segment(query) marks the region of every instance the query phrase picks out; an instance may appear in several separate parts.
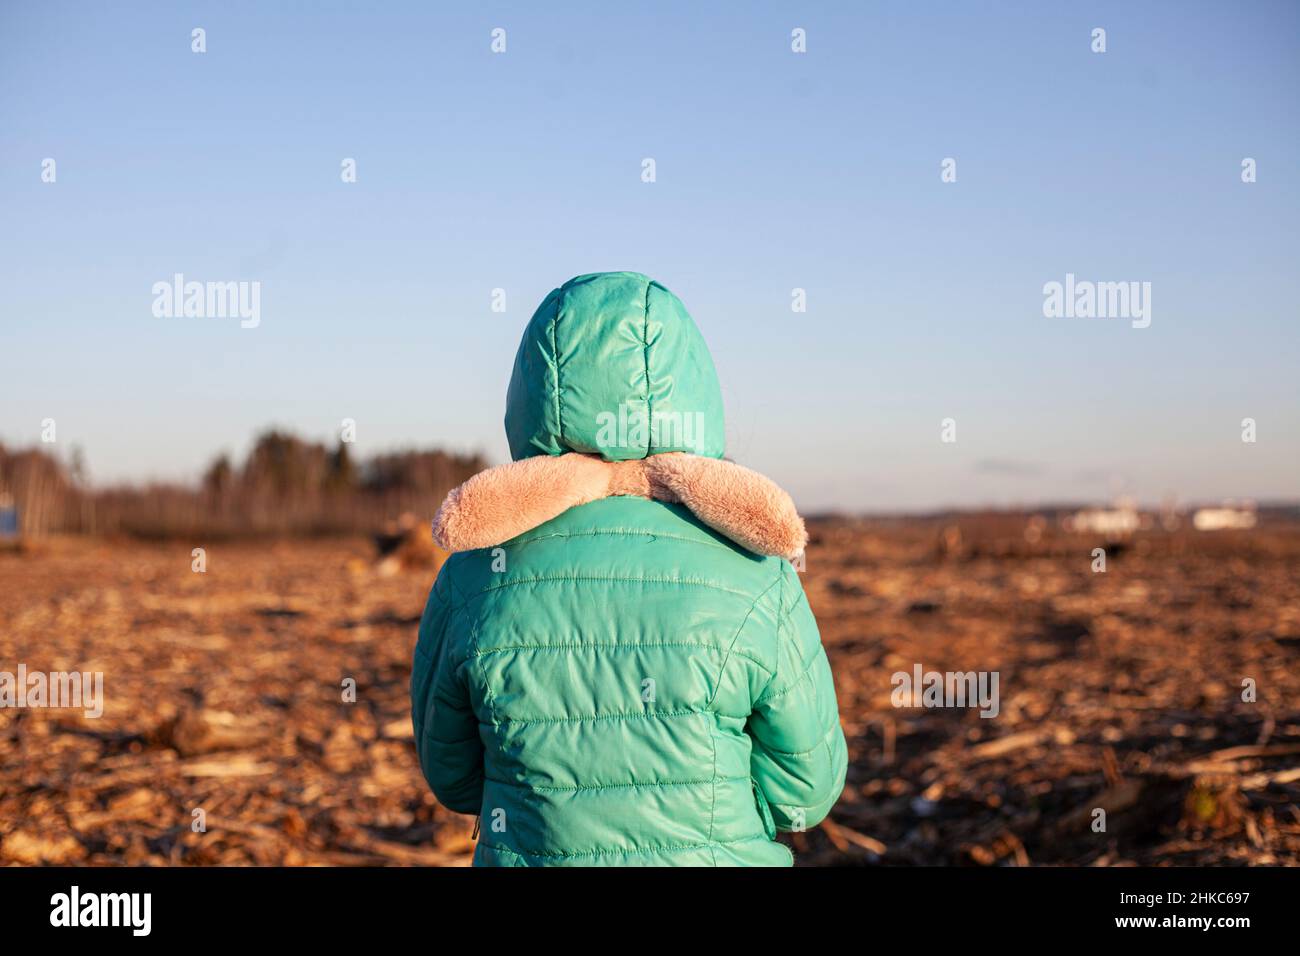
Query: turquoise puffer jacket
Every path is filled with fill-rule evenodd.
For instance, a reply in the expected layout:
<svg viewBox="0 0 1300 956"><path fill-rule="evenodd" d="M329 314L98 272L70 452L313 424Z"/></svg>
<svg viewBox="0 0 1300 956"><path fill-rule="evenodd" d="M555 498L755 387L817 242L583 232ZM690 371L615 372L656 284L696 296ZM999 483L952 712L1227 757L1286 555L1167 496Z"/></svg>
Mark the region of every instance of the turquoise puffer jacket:
<svg viewBox="0 0 1300 956"><path fill-rule="evenodd" d="M774 838L777 831L813 827L828 813L844 786L847 754L829 665L799 579L788 560L757 555L714 529L726 498L709 491L708 511L685 486L673 492L620 494L617 482L609 495L582 502L519 534L512 526L542 492L532 485L517 508L470 516L490 542L493 522L514 534L499 545L452 554L433 586L419 629L411 685L412 713L421 767L438 800L453 811L481 816L475 865L790 865L791 853ZM636 273L607 273L574 278L545 299L524 333L508 394L506 429L515 459L579 452L635 469L648 457L677 451L716 460L723 454L722 402L710 356L689 314L667 289ZM762 520L752 508L739 521ZM712 516L713 528L690 509Z"/></svg>

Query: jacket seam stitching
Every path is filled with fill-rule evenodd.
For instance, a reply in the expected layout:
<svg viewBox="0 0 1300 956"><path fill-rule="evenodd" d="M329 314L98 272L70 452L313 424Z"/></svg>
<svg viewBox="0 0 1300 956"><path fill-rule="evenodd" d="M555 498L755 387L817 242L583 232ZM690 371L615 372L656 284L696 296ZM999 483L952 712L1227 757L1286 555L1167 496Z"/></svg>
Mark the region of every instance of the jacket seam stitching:
<svg viewBox="0 0 1300 956"><path fill-rule="evenodd" d="M430 712L437 694L437 675L435 670L431 675L425 698L422 702L421 726L416 738L417 761L424 773L424 744L429 740L433 722L430 716ZM453 611L449 610L443 619L438 641L445 647L445 643L449 638L449 633ZM436 664L431 653L426 650L425 657L436 669ZM420 645L417 638L416 655L420 657ZM412 723L414 731L415 719L413 710Z"/></svg>
<svg viewBox="0 0 1300 956"><path fill-rule="evenodd" d="M696 843L672 844L640 848L629 848L576 852L543 852L521 849L515 849L497 844L479 843L483 849L504 852L512 855L541 858L576 859L606 856L645 855L697 849L713 849L720 846L726 846L761 841L771 842L765 833L731 840Z"/></svg>
<svg viewBox="0 0 1300 956"><path fill-rule="evenodd" d="M812 747L803 750L793 751L781 751L768 747L764 747L765 752L771 755L789 757L794 757L803 756L811 753L821 747L835 731L840 729L838 719L818 740Z"/></svg>
<svg viewBox="0 0 1300 956"><path fill-rule="evenodd" d="M498 590L523 584L575 582L611 582L657 584L701 587L733 594L748 599L749 593L707 581L681 578L670 578L588 575L555 575L522 578L486 586L477 593L476 597ZM767 594L766 589L759 597Z"/></svg>
<svg viewBox="0 0 1300 956"><path fill-rule="evenodd" d="M487 710L487 715L494 734L499 734L501 722L496 710L496 701L490 684L487 678L486 669L481 658L477 656L478 642L480 634L479 624L476 620L473 626L470 639L468 643L466 663L473 661L477 662L479 666L479 674L483 689L483 697Z"/></svg>
<svg viewBox="0 0 1300 956"><path fill-rule="evenodd" d="M559 438L558 444L561 448L565 447L563 424L560 373L560 356L558 348L558 327L564 308L568 293L562 290L550 328L552 343L552 359L554 368L556 424Z"/></svg>
<svg viewBox="0 0 1300 956"><path fill-rule="evenodd" d="M735 645L748 622L754 610L780 578L778 577L761 593L753 600L727 648L726 652L718 670L718 674L715 687L707 702L707 707L711 707L721 687L724 673Z"/></svg>
<svg viewBox="0 0 1300 956"><path fill-rule="evenodd" d="M653 414L649 362L648 321L650 292L653 282L647 281L643 304L643 351L645 382L645 397L648 428L647 433L645 456L649 456L653 442Z"/></svg>
<svg viewBox="0 0 1300 956"><path fill-rule="evenodd" d="M735 550L715 541L693 538L687 536L641 529L618 529L599 529L582 531L556 532L514 540L513 546L517 547L522 545L554 538L588 537L601 535L626 537L639 536L676 540L696 544L704 545L731 553Z"/></svg>
<svg viewBox="0 0 1300 956"><path fill-rule="evenodd" d="M724 648L719 645L696 642L652 642L620 643L606 642L602 643L539 644L522 644L498 646L482 649L476 648L472 656L479 657L519 650L558 651L593 649L689 648L698 648L724 653ZM750 661L768 673L772 673L771 668L745 651L734 651L735 655Z"/></svg>
<svg viewBox="0 0 1300 956"><path fill-rule="evenodd" d="M788 625L791 618L800 605L800 602L797 598L789 607L784 609L778 626L783 629Z"/></svg>
<svg viewBox="0 0 1300 956"><path fill-rule="evenodd" d="M748 775L742 776L676 781L660 781L587 785L568 787L554 787L507 781L495 778L485 778L486 782L512 788L544 793L566 793L595 792L608 790L668 787L678 787L715 785L720 782L734 782L751 779Z"/></svg>
<svg viewBox="0 0 1300 956"><path fill-rule="evenodd" d="M540 724L557 724L591 722L603 720L625 720L701 716L714 715L739 720L747 719L749 715L726 714L707 709L687 709L670 711L620 712L586 715L574 717L507 717L504 722L513 725L522 726Z"/></svg>
<svg viewBox="0 0 1300 956"><path fill-rule="evenodd" d="M781 637L785 620L783 616L784 602L784 584L786 576L785 563L782 562L775 579L768 587L764 594L777 584L781 583L781 588L778 592L778 597L776 621L776 642L775 651L776 659L770 672L771 674L763 690L767 690L777 678L779 671L780 654L782 645ZM763 696L761 692L751 705L751 713Z"/></svg>
<svg viewBox="0 0 1300 956"><path fill-rule="evenodd" d="M449 610L454 613L462 608L468 603L469 599L465 594L456 584L453 574L449 572L446 579L448 588L451 592L452 599L449 603ZM456 604L456 597L460 597L460 603ZM435 585L438 583L436 578Z"/></svg>
<svg viewBox="0 0 1300 956"><path fill-rule="evenodd" d="M716 719L710 727L710 740L712 748L712 768L711 773L713 780L711 797L710 818L707 839L712 845L715 824L718 787L717 762L718 754L716 734ZM716 852L711 846L710 850L712 864L717 867ZM749 779L748 775L742 778L728 778L731 779Z"/></svg>
<svg viewBox="0 0 1300 956"><path fill-rule="evenodd" d="M829 788L825 795L818 795L816 799L809 803L806 807L794 804L779 803L775 805L783 810L792 809L816 809L826 802L834 792L835 780L833 776ZM828 757L828 765L833 771L835 766L834 753L829 742L830 733L822 740L827 749ZM839 799L835 799L831 804L832 808Z"/></svg>
<svg viewBox="0 0 1300 956"><path fill-rule="evenodd" d="M793 691L809 677L818 659L815 653L803 667L799 676L788 686L783 690L765 696L761 696L755 701L754 706L758 707L769 703L787 695Z"/></svg>

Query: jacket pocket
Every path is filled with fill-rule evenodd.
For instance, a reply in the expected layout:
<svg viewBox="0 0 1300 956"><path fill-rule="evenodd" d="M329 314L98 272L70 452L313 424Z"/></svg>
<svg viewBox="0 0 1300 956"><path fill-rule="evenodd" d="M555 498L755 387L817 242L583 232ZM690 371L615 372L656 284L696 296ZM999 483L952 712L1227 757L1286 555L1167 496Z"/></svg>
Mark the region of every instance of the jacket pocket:
<svg viewBox="0 0 1300 956"><path fill-rule="evenodd" d="M768 839L776 839L777 829L767 800L756 780L750 778L756 807L763 825L765 833Z"/></svg>

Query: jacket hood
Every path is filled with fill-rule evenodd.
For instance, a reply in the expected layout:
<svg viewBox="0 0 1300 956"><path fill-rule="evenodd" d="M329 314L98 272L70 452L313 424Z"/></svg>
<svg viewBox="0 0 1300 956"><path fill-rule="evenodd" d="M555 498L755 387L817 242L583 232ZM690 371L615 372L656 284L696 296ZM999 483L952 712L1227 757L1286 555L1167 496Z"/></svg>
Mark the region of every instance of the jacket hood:
<svg viewBox="0 0 1300 956"><path fill-rule="evenodd" d="M555 456L573 452L599 456L607 461L626 461L669 452L686 452L709 458L722 458L725 448L723 404L715 367L702 336L680 300L662 285L636 272L611 272L578 276L550 293L534 313L520 343L508 391L505 424L511 455L516 461L540 455Z"/></svg>

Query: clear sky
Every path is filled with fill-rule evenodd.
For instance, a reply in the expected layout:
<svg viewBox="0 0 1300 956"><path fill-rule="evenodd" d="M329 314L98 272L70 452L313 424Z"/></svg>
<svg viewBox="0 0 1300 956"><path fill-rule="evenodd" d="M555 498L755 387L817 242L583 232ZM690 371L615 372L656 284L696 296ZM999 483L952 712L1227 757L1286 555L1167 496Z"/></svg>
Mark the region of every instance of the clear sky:
<svg viewBox="0 0 1300 956"><path fill-rule="evenodd" d="M903 509L1138 496L1295 498L1300 482L1300 5L1294 2L874 3L22 3L0 0L0 442L30 444L54 417L58 448L83 447L95 480L195 477L217 451L243 455L255 430L273 424L332 441L343 417L357 420L357 454L428 444L508 458L500 418L521 327L548 290L576 273L628 269L653 275L683 298L711 345L727 401L729 456L774 476L805 509ZM237 319L155 318L152 285L179 272L193 280L261 282L260 326L242 330ZM1151 282L1151 327L1119 319L1045 318L1043 285L1072 273L1085 280ZM1242 158L1256 159L1258 182L1241 182ZM206 29L207 53L191 52L192 28ZM806 29L807 53L791 52L792 29ZM343 158L357 160L357 183L340 180ZM1244 417L1257 420L1257 442L1240 441ZM940 442L942 419L956 420L957 442ZM806 288L807 312L791 311L793 288ZM490 51L494 27L506 29L506 53ZM1093 28L1106 29L1106 53L1091 52ZM492 289L506 289L506 313L491 311ZM956 159L957 182L940 181L946 157ZM645 157L655 159L657 182L641 182ZM56 160L56 182L42 183L43 159Z"/></svg>

